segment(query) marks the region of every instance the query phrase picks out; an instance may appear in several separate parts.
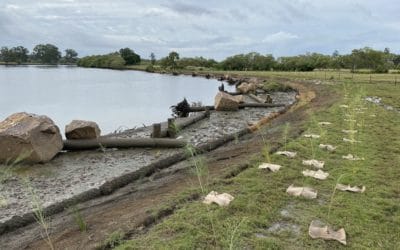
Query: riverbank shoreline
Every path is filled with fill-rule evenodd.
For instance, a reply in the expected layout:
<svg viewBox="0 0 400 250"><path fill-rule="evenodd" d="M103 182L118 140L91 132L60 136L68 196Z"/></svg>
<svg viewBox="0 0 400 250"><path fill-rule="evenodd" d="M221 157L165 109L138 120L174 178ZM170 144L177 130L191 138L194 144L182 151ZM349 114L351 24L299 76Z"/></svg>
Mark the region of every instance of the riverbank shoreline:
<svg viewBox="0 0 400 250"><path fill-rule="evenodd" d="M158 169L162 169L185 159L185 153L181 150L150 150L146 149L120 150L107 149L103 152L80 152L61 154L52 163L18 169L21 173L34 175L30 179L30 185L40 193L39 199L43 201L45 215L51 216L77 203L108 194L134 180L147 175ZM253 108L232 113L226 112L213 112L211 118L182 131L181 133L192 144L201 151L209 151L250 132L249 126L276 113L283 113L288 109L284 107L267 109ZM33 213L29 212L30 197L24 193L24 187L22 183L17 184L19 179L14 178L9 180L8 188L1 190L8 195L4 198L9 201L10 211L3 216L0 232L5 233L31 223L35 221ZM285 101L290 106L295 102L296 92L278 93L272 98L281 102L284 98L290 98ZM120 134L125 137L150 136L150 129L137 129ZM112 172L114 177L101 177L95 182L92 175L102 169L103 174L107 166ZM120 166L123 161L121 171L115 172L114 166ZM79 187L79 183L86 183L87 187ZM63 170L66 174L60 174L57 169ZM16 209L19 204L25 204L20 209ZM233 114L231 122L227 122ZM219 134L221 127L225 129ZM132 165L136 169L132 173ZM16 211L26 211L22 214ZM213 121L213 125L210 125L209 121ZM238 127L238 122L243 124ZM199 135L199 131L205 131ZM77 171L80 168L83 172ZM54 203L54 199L59 201ZM93 164L97 167L92 168Z"/></svg>

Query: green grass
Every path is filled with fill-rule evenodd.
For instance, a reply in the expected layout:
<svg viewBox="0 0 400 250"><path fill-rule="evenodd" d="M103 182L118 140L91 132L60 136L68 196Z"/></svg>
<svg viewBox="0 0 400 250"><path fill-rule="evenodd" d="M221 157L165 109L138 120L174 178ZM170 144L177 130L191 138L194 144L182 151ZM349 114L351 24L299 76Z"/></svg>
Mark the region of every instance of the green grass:
<svg viewBox="0 0 400 250"><path fill-rule="evenodd" d="M310 139L302 137L287 141L286 146L287 150L299 152L295 159L269 154L270 162L284 166L279 172L273 173L257 169L258 163L228 181L216 181L209 189L232 194L235 198L229 206L225 208L214 206L207 207L198 200L182 204L172 215L150 229L146 234L140 235L118 247L120 249L286 249L399 249L400 225L400 165L400 115L363 101L365 95L385 96L397 103L400 98L400 92L393 91L393 87L388 85L362 85L349 83L330 86L331 90L348 96L331 107L312 114L306 119L305 131L324 135L319 139L313 139L313 153L310 149ZM335 241L313 240L308 235L308 226L313 219L319 219L337 228L344 227L347 233L347 247ZM301 160L310 158L312 153L316 159L325 161L324 170L331 174L324 182L301 176L301 171L307 168L301 164ZM284 192L290 184L313 187L318 190L318 198L314 200L290 197ZM366 186L366 192L362 194L344 192L333 189L337 183ZM354 128L359 131L353 138L362 142L357 144L350 144L342 141L342 137L349 137L341 130ZM268 228L277 223L294 226L299 230L288 230L272 231ZM336 152L327 152L317 148L320 142L338 146ZM341 158L349 153L362 157L366 161L349 161ZM318 121L329 121L333 124L322 128L318 125ZM357 123L345 122L348 117L357 120ZM340 104L350 105L348 109L340 108ZM356 112L355 108L361 108L365 113ZM259 161L265 160L260 152ZM282 132L288 125L282 125ZM286 133L281 136L283 142Z"/></svg>

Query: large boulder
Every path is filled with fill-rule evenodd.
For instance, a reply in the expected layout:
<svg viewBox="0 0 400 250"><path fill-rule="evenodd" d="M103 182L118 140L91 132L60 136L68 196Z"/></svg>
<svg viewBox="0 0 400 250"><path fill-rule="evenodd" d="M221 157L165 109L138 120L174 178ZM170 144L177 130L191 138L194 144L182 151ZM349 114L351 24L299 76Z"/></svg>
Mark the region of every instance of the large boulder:
<svg viewBox="0 0 400 250"><path fill-rule="evenodd" d="M11 163L17 160L21 160L25 162L34 163L42 163L50 161L63 147L63 143L59 128L54 123L51 119L46 116L41 116L23 112L19 113L16 113L6 118L4 121L0 122L0 162L4 163L6 162Z"/></svg>
<svg viewBox="0 0 400 250"><path fill-rule="evenodd" d="M240 103L244 103L245 102L244 97L243 95L234 95L236 96L232 96L236 99L236 101Z"/></svg>
<svg viewBox="0 0 400 250"><path fill-rule="evenodd" d="M253 92L257 89L257 85L254 83L250 83L244 82L240 84L237 88L240 93L245 94L252 92Z"/></svg>
<svg viewBox="0 0 400 250"><path fill-rule="evenodd" d="M65 134L67 139L94 139L99 137L101 132L100 128L99 128L98 124L92 121L78 120L73 120L70 124L66 125L65 130Z"/></svg>
<svg viewBox="0 0 400 250"><path fill-rule="evenodd" d="M215 96L215 109L218 111L234 111L238 110L239 106L239 102L238 99L233 96L221 91Z"/></svg>

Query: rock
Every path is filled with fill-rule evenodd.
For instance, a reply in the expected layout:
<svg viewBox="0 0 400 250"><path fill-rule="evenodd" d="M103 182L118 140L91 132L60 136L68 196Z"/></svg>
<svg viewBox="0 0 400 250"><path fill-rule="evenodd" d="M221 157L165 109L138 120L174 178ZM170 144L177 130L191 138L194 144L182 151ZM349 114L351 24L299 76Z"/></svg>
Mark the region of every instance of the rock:
<svg viewBox="0 0 400 250"><path fill-rule="evenodd" d="M243 103L244 103L244 96L242 95L235 95L237 96L232 96L238 101L236 102Z"/></svg>
<svg viewBox="0 0 400 250"><path fill-rule="evenodd" d="M0 162L12 162L16 160L23 160L24 162L35 163L41 162L42 163L50 161L63 147L62 139L59 128L54 123L51 119L46 116L41 116L22 112L20 113L16 113L6 118L4 121L0 122Z"/></svg>
<svg viewBox="0 0 400 250"><path fill-rule="evenodd" d="M279 169L283 166L276 164L267 163L264 163L260 164L258 168L261 169L268 169L273 172L275 172L279 171Z"/></svg>
<svg viewBox="0 0 400 250"><path fill-rule="evenodd" d="M255 91L257 87L255 83L250 83L244 82L242 83L237 87L238 91L244 94L246 94L250 92L254 92Z"/></svg>
<svg viewBox="0 0 400 250"><path fill-rule="evenodd" d="M203 203L210 205L210 204L215 203L222 207L227 206L228 206L231 201L235 198L231 195L227 193L219 194L218 192L212 191L204 198Z"/></svg>
<svg viewBox="0 0 400 250"><path fill-rule="evenodd" d="M99 137L101 132L99 127L96 122L91 121L77 120L73 120L70 124L66 125L65 130L65 134L67 139L94 139Z"/></svg>
<svg viewBox="0 0 400 250"><path fill-rule="evenodd" d="M239 107L239 102L235 97L228 94L224 92L219 92L215 97L215 109L218 111L237 111Z"/></svg>

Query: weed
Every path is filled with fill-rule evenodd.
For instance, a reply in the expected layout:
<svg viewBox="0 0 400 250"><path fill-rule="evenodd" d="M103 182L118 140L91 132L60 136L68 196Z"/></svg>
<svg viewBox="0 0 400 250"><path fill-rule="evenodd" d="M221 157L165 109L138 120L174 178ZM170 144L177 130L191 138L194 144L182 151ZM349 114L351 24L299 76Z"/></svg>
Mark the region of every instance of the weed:
<svg viewBox="0 0 400 250"><path fill-rule="evenodd" d="M74 206L70 208L70 211L73 216L75 223L78 225L80 232L86 232L87 230L87 224L84 219L82 215L76 206Z"/></svg>
<svg viewBox="0 0 400 250"><path fill-rule="evenodd" d="M287 151L287 144L288 136L290 128L290 123L286 122L283 130L284 146L284 151Z"/></svg>
<svg viewBox="0 0 400 250"><path fill-rule="evenodd" d="M53 250L54 248L53 244L50 237L50 223L46 217L45 216L42 204L36 192L30 183L28 179L24 178L24 183L26 188L27 188L30 200L31 200L31 204L35 219L42 229L41 235L43 239L49 247L49 248Z"/></svg>
<svg viewBox="0 0 400 250"><path fill-rule="evenodd" d="M264 159L267 163L271 163L270 148L268 142L266 140L264 135L261 135L263 143L262 152L262 156L263 154Z"/></svg>
<svg viewBox="0 0 400 250"><path fill-rule="evenodd" d="M124 233L122 230L118 230L113 232L106 238L101 247L98 247L98 249L112 249L122 244L124 241L125 234Z"/></svg>

